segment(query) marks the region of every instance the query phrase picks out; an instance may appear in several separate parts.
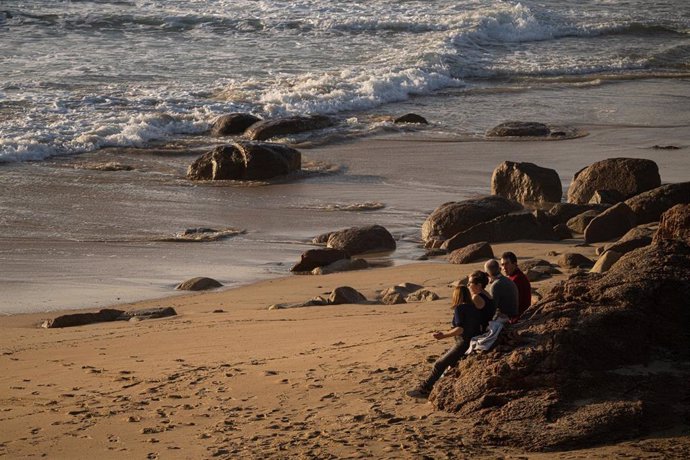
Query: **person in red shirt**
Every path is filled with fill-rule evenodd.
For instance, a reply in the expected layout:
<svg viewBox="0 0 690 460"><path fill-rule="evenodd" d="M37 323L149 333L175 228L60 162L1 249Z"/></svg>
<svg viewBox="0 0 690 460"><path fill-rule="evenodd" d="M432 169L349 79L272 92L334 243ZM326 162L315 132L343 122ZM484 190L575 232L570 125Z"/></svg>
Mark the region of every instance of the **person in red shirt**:
<svg viewBox="0 0 690 460"><path fill-rule="evenodd" d="M500 263L505 275L515 283L518 289L518 316L511 318L511 323L516 322L519 317L526 311L531 304L531 285L525 274L520 270L517 264L517 256L512 252L504 252L501 257Z"/></svg>

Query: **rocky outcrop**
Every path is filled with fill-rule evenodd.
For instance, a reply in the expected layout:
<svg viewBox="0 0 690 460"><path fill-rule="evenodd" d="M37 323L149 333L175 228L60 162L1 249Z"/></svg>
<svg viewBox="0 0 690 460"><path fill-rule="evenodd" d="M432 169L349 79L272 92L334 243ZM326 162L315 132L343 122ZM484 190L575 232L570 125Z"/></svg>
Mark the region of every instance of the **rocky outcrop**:
<svg viewBox="0 0 690 460"><path fill-rule="evenodd" d="M545 124L537 122L528 122L510 121L499 124L487 131L486 136L489 137L544 137L550 135L550 128Z"/></svg>
<svg viewBox="0 0 690 460"><path fill-rule="evenodd" d="M440 247L450 252L473 243L484 241L495 243L522 240L557 240L558 238L554 233L548 218L544 212L539 211L506 214L486 222L478 224L464 231L458 233L443 243Z"/></svg>
<svg viewBox="0 0 690 460"><path fill-rule="evenodd" d="M308 131L323 129L334 125L334 121L330 117L318 115L316 116L298 116L267 120L261 121L254 124L245 132L245 136L249 139L263 141L275 137L296 134Z"/></svg>
<svg viewBox="0 0 690 460"><path fill-rule="evenodd" d="M538 166L532 163L504 161L493 172L491 180L491 193L522 203L534 202L539 203L547 202L560 203L562 195L562 185L558 174L555 170Z"/></svg>
<svg viewBox="0 0 690 460"><path fill-rule="evenodd" d="M567 202L581 204L588 203L597 190L606 190L619 192L625 199L659 186L660 178L657 165L653 160L629 158L611 158L594 163L576 173L567 193Z"/></svg>
<svg viewBox="0 0 690 460"><path fill-rule="evenodd" d="M247 113L233 113L229 114L223 115L215 119L211 128L211 134L217 137L242 134L251 126L255 123L259 122L262 119Z"/></svg>
<svg viewBox="0 0 690 460"><path fill-rule="evenodd" d="M570 219L587 211L594 211L601 212L611 206L610 205L592 204L557 203L548 210L547 214L553 225L566 224Z"/></svg>
<svg viewBox="0 0 690 460"><path fill-rule="evenodd" d="M434 241L442 242L453 236L478 224L508 213L518 211L524 208L520 204L502 197L492 195L486 197L455 202L444 203L431 213L424 222L422 228L422 240L428 243Z"/></svg>
<svg viewBox="0 0 690 460"><path fill-rule="evenodd" d="M594 265L594 261L583 255L578 253L567 253L562 253L558 260L558 265L564 268L590 268Z"/></svg>
<svg viewBox="0 0 690 460"><path fill-rule="evenodd" d="M452 264L465 264L481 260L485 260L494 258L494 254L491 246L488 242L482 241L483 242L474 243L453 251L448 256L448 262Z"/></svg>
<svg viewBox="0 0 690 460"><path fill-rule="evenodd" d="M659 221L661 214L677 204L690 204L690 182L684 182L682 183L668 184L653 189L635 196L626 200L626 204L631 208L636 215L639 224Z"/></svg>
<svg viewBox="0 0 690 460"><path fill-rule="evenodd" d="M423 117L419 115L413 113L409 113L394 119L394 123L398 124L402 123L423 124L428 124L428 121Z"/></svg>
<svg viewBox="0 0 690 460"><path fill-rule="evenodd" d="M503 445L535 451L585 448L602 442L613 443L686 422L690 413L690 370L687 365L690 355L690 309L686 307L690 292L690 246L680 241L664 241L626 254L605 274L580 273L555 286L551 292L527 311L522 320L499 337L497 345L492 351L471 355L460 361L457 368L437 383L430 398L437 408L454 413L468 422L467 441L482 445Z"/></svg>
<svg viewBox="0 0 690 460"><path fill-rule="evenodd" d="M301 256L300 261L291 268L291 272L309 272L318 267L326 266L342 259L348 259L349 257L347 252L337 249L326 248L324 249L313 249L305 251Z"/></svg>
<svg viewBox="0 0 690 460"><path fill-rule="evenodd" d="M615 251L610 250L603 253L599 258L591 269L591 273L606 273L621 257L623 255Z"/></svg>
<svg viewBox="0 0 690 460"><path fill-rule="evenodd" d="M203 277L196 277L185 281L177 285L175 289L178 290L199 291L217 288L224 286L219 282L211 278Z"/></svg>
<svg viewBox="0 0 690 460"><path fill-rule="evenodd" d="M625 203L621 202L603 212L590 221L585 229L584 234L585 242L589 244L597 242L607 241L619 237L623 235L636 225L636 218L634 213Z"/></svg>
<svg viewBox="0 0 690 460"><path fill-rule="evenodd" d="M300 152L284 145L268 143L256 143L243 141L234 143L230 145L220 146L205 154L190 165L187 171L187 178L191 180L264 180L301 170L301 156Z"/></svg>
<svg viewBox="0 0 690 460"><path fill-rule="evenodd" d="M609 250L624 254L638 248L646 246L652 243L652 239L654 235L655 231L649 227L642 225L644 226L638 226L630 230L617 241L612 243L604 244L602 253Z"/></svg>
<svg viewBox="0 0 690 460"><path fill-rule="evenodd" d="M658 229L654 237L654 242L659 242L663 240L682 240L690 245L690 205L678 204L662 214Z"/></svg>
<svg viewBox="0 0 690 460"><path fill-rule="evenodd" d="M347 304L356 304L363 303L367 302L367 300L364 295L363 295L353 288L348 286L341 286L343 287L338 287L332 291L328 299L328 303L332 305Z"/></svg>
<svg viewBox="0 0 690 460"><path fill-rule="evenodd" d="M579 234L583 234L586 228L593 219L598 216L602 212L595 210L588 210L568 220L566 225L569 229L575 233Z"/></svg>
<svg viewBox="0 0 690 460"><path fill-rule="evenodd" d="M388 252L396 249L396 243L393 237L388 230L379 225L373 225L364 227L354 227L347 229L330 233L327 242L327 247L342 250L352 255L375 252Z"/></svg>
<svg viewBox="0 0 690 460"><path fill-rule="evenodd" d="M85 325L105 322L139 320L160 318L178 315L172 307L158 307L154 308L127 311L112 309L103 309L95 313L80 313L64 315L43 322L42 327L47 328L59 328L80 326Z"/></svg>

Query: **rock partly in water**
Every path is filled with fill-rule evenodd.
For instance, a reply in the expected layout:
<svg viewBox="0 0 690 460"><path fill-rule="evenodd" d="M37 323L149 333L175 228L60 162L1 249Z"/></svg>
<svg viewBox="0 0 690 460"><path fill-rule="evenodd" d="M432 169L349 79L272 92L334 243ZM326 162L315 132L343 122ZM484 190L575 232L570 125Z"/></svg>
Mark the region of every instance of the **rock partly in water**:
<svg viewBox="0 0 690 460"><path fill-rule="evenodd" d="M661 216L665 211L678 204L690 204L690 182L677 183L664 185L640 194L626 200L626 204L631 208L636 215L637 221L640 224L659 221Z"/></svg>
<svg viewBox="0 0 690 460"><path fill-rule="evenodd" d="M366 303L367 301L366 297L353 288L348 286L341 286L343 287L338 287L332 291L328 299L328 303L332 305L349 304L355 304Z"/></svg>
<svg viewBox="0 0 690 460"><path fill-rule="evenodd" d="M487 131L486 136L489 137L544 137L550 135L550 129L546 124L538 122L531 122L510 121L499 124Z"/></svg>
<svg viewBox="0 0 690 460"><path fill-rule="evenodd" d="M594 265L594 261L583 255L578 253L573 253L568 252L561 254L558 260L558 265L562 267L571 269L576 268L590 268Z"/></svg>
<svg viewBox="0 0 690 460"><path fill-rule="evenodd" d="M369 265L367 261L363 259L341 259L327 265L314 268L311 272L314 275L323 275L340 272L347 271L360 270L369 268Z"/></svg>
<svg viewBox="0 0 690 460"><path fill-rule="evenodd" d="M211 134L216 137L242 134L251 126L256 123L262 120L261 119L253 115L246 113L233 113L220 116L214 120L211 129Z"/></svg>
<svg viewBox="0 0 690 460"><path fill-rule="evenodd" d="M372 225L363 227L354 227L347 229L330 233L327 242L327 247L342 250L352 255L358 254L378 252L387 252L396 250L396 241L387 229L379 225Z"/></svg>
<svg viewBox="0 0 690 460"><path fill-rule="evenodd" d="M175 289L180 290L196 291L212 289L217 288L223 286L220 282L211 278L203 277L196 277L185 281L177 285Z"/></svg>
<svg viewBox="0 0 690 460"><path fill-rule="evenodd" d="M394 122L399 124L401 123L424 124L428 124L428 121L423 117L417 114L412 113L408 113L395 119Z"/></svg>
<svg viewBox="0 0 690 460"><path fill-rule="evenodd" d="M678 204L662 214L658 229L654 236L654 242L659 242L663 240L682 240L690 245L690 205L684 204Z"/></svg>
<svg viewBox="0 0 690 460"><path fill-rule="evenodd" d="M301 156L300 152L284 145L269 143L257 143L244 141L234 143L230 145L220 146L202 156L189 166L186 177L190 180L264 180L301 170Z"/></svg>
<svg viewBox="0 0 690 460"><path fill-rule="evenodd" d="M495 348L490 352L471 355L460 361L456 370L437 382L430 399L437 408L455 413L469 424L463 439L482 445L502 445L534 451L586 448L603 442L610 443L632 438L687 422L690 406L688 395L690 347L690 310L686 307L690 292L690 246L680 241L665 241L627 253L605 274L579 273L556 285L550 293L528 310L523 320L501 335Z"/></svg>
<svg viewBox="0 0 690 460"><path fill-rule="evenodd" d="M634 227L636 223L636 217L633 211L623 202L621 202L603 212L590 221L585 229L584 234L585 242L589 244L598 242L607 241L620 237Z"/></svg>
<svg viewBox="0 0 690 460"><path fill-rule="evenodd" d="M494 254L491 245L487 242L483 241L483 242L474 243L452 251L448 256L448 262L452 264L465 264L481 260L485 260L494 258Z"/></svg>
<svg viewBox="0 0 690 460"><path fill-rule="evenodd" d="M493 171L491 182L491 193L522 203L560 203L562 196L562 185L558 174L555 170L538 166L534 163L505 161Z"/></svg>
<svg viewBox="0 0 690 460"><path fill-rule="evenodd" d="M274 137L290 135L316 130L323 129L334 125L334 121L330 117L319 115L314 116L298 116L274 119L261 121L254 124L245 132L246 137L252 140L258 140L263 141Z"/></svg>
<svg viewBox="0 0 690 460"><path fill-rule="evenodd" d="M660 186L660 178L657 165L653 160L630 158L611 158L594 163L576 173L567 193L567 201L571 203L583 204L588 203L597 190L615 191L621 194L625 199Z"/></svg>
<svg viewBox="0 0 690 460"><path fill-rule="evenodd" d="M301 260L291 268L291 272L310 272L316 268L328 265L342 259L348 259L349 257L348 253L339 249L325 248L323 249L313 249L305 251L301 256Z"/></svg>
<svg viewBox="0 0 690 460"><path fill-rule="evenodd" d="M444 203L431 213L424 222L422 228L422 241L429 242L433 240L443 242L458 233L468 229L478 224L508 213L518 211L523 209L522 205L514 201L498 196L492 195L486 197L455 202Z"/></svg>

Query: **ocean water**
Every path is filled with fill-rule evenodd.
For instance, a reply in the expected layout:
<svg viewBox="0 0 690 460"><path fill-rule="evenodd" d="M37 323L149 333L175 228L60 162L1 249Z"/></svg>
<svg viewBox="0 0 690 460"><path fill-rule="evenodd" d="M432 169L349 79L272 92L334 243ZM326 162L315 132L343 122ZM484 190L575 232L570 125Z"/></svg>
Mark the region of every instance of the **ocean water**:
<svg viewBox="0 0 690 460"><path fill-rule="evenodd" d="M141 147L182 137L203 136L213 118L222 113L246 110L265 118L291 114L332 114L339 122L330 134L357 135L394 129L378 116L415 108L433 119L432 131L479 135L498 119L533 113L535 103L519 104L508 113L499 96L508 92L528 92L527 100L534 101L534 89L594 86L610 81L654 77L686 78L690 73L690 3L684 0L636 0L530 1L468 0L464 1L338 0L1 0L0 5L0 162L36 160L91 151L104 147ZM539 115L551 121L585 118L576 100L548 101ZM607 121L605 109L593 114Z"/></svg>

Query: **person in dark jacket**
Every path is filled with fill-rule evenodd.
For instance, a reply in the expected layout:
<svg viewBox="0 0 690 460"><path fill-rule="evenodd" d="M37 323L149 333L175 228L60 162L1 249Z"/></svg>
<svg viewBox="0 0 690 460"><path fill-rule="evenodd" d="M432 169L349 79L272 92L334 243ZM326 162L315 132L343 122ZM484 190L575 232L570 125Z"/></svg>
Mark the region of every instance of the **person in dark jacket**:
<svg viewBox="0 0 690 460"><path fill-rule="evenodd" d="M515 283L518 289L518 312L516 317L511 318L511 322L515 322L529 307L531 304L531 285L525 274L520 270L517 264L517 256L512 252L504 252L501 257L500 263L505 274L509 279Z"/></svg>
<svg viewBox="0 0 690 460"><path fill-rule="evenodd" d="M490 294L486 290L489 279L487 274L483 271L477 270L470 275L468 282L468 287L472 295L472 300L477 309L480 311L480 332L483 333L487 330L489 321L493 320L496 312L496 306L494 301Z"/></svg>

